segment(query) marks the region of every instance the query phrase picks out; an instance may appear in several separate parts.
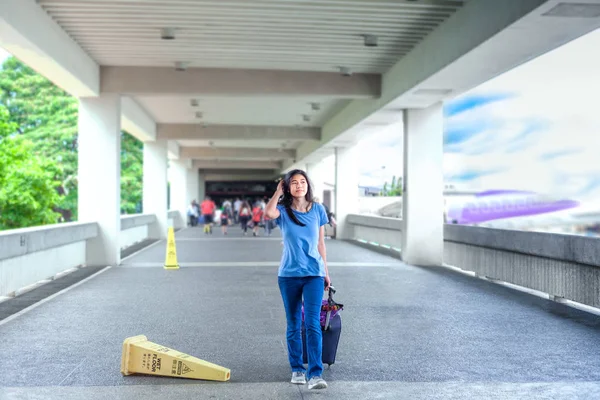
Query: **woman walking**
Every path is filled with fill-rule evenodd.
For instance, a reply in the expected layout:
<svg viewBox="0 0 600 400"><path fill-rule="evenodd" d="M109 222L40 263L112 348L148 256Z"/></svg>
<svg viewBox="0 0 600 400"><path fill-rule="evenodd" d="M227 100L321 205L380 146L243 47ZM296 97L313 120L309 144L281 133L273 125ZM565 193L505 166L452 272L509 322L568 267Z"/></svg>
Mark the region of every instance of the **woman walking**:
<svg viewBox="0 0 600 400"><path fill-rule="evenodd" d="M291 383L303 385L308 377L308 389L324 389L328 387L322 376L322 334L320 324L320 315L323 291L329 288L330 280L326 262L326 251L324 239L324 225L328 223L328 218L322 205L313 202L313 194L307 174L301 170L292 170L279 183L275 193L266 206L266 215L281 227L284 245L282 258L278 274L278 282L285 310L287 322L287 341L288 355L292 373ZM301 321L302 300L304 300L304 313L308 362L308 371L303 367L302 352Z"/></svg>
<svg viewBox="0 0 600 400"><path fill-rule="evenodd" d="M264 212L259 202L258 201L255 205L254 209L252 211L253 232L253 236L258 236L259 228L264 216Z"/></svg>
<svg viewBox="0 0 600 400"><path fill-rule="evenodd" d="M226 206L223 206L222 211L220 218L221 222L221 226L223 235L228 235L227 228L230 223L231 219L233 215L230 204L229 206L224 205Z"/></svg>
<svg viewBox="0 0 600 400"><path fill-rule="evenodd" d="M245 236L247 232L248 223L251 217L251 210L250 206L247 201L243 201L240 207L239 215L239 219L241 226L242 231L243 230Z"/></svg>

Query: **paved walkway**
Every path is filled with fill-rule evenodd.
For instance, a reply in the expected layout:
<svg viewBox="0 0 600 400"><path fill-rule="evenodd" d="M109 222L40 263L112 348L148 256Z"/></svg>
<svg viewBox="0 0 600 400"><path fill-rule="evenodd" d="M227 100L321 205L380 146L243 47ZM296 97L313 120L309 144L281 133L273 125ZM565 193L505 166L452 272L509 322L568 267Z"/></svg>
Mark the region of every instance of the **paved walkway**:
<svg viewBox="0 0 600 400"><path fill-rule="evenodd" d="M338 291L337 299L344 304L342 337L336 362L324 375L331 387L325 392L314 393L287 383L290 377L285 344L285 319L277 286L277 263L282 249L279 237L242 237L237 227L225 238L217 231L211 236L202 234L202 229L188 228L176 233L180 271L163 270L165 243L161 242L127 258L120 267L107 269L93 278L19 316L0 323L0 399L302 399L319 397L330 399L587 399L600 398L600 318L442 268L417 268L346 242L327 240L332 280ZM122 340L142 333L151 340L232 369L231 382L218 383L144 376L123 377L119 372Z"/></svg>

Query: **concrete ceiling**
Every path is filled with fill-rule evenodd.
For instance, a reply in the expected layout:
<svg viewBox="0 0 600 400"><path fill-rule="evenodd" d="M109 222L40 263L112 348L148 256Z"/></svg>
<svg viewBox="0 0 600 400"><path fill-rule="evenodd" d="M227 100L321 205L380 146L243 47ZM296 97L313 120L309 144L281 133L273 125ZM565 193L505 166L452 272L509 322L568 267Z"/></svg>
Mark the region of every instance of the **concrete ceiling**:
<svg viewBox="0 0 600 400"><path fill-rule="evenodd" d="M44 10L101 65L136 66L173 66L176 61L188 62L190 67L196 67L320 71L336 71L338 66L349 66L356 72L383 73L461 6L462 1L435 0L408 1L404 0L306 0L290 1L268 0L123 0L113 1L91 0L37 0ZM364 48L362 35L374 34L379 36L379 47ZM175 28L176 41L160 40L159 28Z"/></svg>
<svg viewBox="0 0 600 400"><path fill-rule="evenodd" d="M123 94L122 111L123 127L144 141L167 140L171 156L197 161L193 165L207 169L218 162L221 172L244 169L245 162L257 171L301 166L324 159L335 146L345 147L383 127L402 119L402 109L427 107L461 93L600 26L599 0L252 0L0 0L0 45L74 96L97 96L103 93ZM364 46L365 35L377 35L378 47ZM160 36L166 27L174 30L174 40L163 40ZM341 75L339 67L347 67L351 73ZM313 110L311 102L320 104Z"/></svg>
<svg viewBox="0 0 600 400"><path fill-rule="evenodd" d="M317 96L311 97L276 98L272 97L204 97L191 95L186 97L178 96L136 96L137 101L149 112L158 123L179 123L221 125L225 124L238 125L289 126L309 126L318 127L323 125L331 114L345 105L348 101L324 99ZM317 103L320 110L316 111L311 109L311 103ZM197 106L191 106L192 99L198 102ZM309 116L310 121L304 121L303 115ZM201 118L196 117L197 112L203 113Z"/></svg>
<svg viewBox="0 0 600 400"><path fill-rule="evenodd" d="M380 84L363 73L380 76L462 6L463 1L435 0L321 0L317 1L241 0L37 0L39 4L81 48L103 67L147 67L143 70L102 70L102 91L118 90L133 99L159 124L190 124L202 126L271 127L321 127L352 100L379 96ZM306 142L318 142L322 137L308 138L267 138L263 131L251 135L207 138L201 136L172 134L167 138L179 144L181 157L207 161L232 160L296 162L294 150ZM219 88L238 78L216 75L203 84L193 77L200 92L195 92L185 81L176 89L151 86L158 81L179 79L178 76L150 75L159 73L156 66L174 71L177 62L184 63L186 70L180 76L208 71L235 70L289 71L293 74L327 73L323 75L297 75L299 84L294 86L294 76L248 76L247 80L263 82L275 88L273 92L262 93L259 89L233 83L234 89L218 93L206 87L219 80ZM163 28L173 28L175 40L160 39ZM365 47L365 35L377 35L377 47ZM341 78L340 67L348 67L353 76ZM276 154L254 151L262 148L278 150ZM142 92L135 82L136 78L142 87L149 87L150 93ZM330 91L326 86L335 80L341 80ZM376 90L367 89L374 81ZM232 153L232 147L240 150Z"/></svg>
<svg viewBox="0 0 600 400"><path fill-rule="evenodd" d="M263 139L256 139L258 140L247 141L244 145L248 148L258 148L281 149L296 149L301 143L300 141L284 140L286 141ZM230 140L184 140L186 139L178 141L181 146L186 147L238 147L236 141Z"/></svg>

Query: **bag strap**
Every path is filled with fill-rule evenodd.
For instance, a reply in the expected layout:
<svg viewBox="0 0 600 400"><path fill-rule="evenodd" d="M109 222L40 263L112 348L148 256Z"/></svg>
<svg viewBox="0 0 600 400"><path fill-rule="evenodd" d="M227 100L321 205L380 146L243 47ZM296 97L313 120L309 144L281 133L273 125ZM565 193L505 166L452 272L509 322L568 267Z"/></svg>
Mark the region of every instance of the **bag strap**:
<svg viewBox="0 0 600 400"><path fill-rule="evenodd" d="M326 332L330 327L330 323L332 310L336 307L339 311L343 308L343 304L338 303L333 300L333 294L337 293L336 292L336 289L332 286L330 285L328 292L328 307L324 329Z"/></svg>

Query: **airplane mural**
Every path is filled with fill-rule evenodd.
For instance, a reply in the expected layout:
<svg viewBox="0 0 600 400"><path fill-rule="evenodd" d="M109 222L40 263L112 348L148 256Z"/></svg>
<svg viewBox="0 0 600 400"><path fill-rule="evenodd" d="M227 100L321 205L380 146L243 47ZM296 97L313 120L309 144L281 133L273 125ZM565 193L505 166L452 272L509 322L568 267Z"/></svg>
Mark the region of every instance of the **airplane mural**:
<svg viewBox="0 0 600 400"><path fill-rule="evenodd" d="M513 190L490 190L475 194L470 198L463 196L446 196L446 222L453 224L479 224L490 221L509 218L528 216L550 213L576 208L580 205L578 201L540 194L534 192Z"/></svg>
<svg viewBox="0 0 600 400"><path fill-rule="evenodd" d="M444 190L444 197L445 208L444 213L445 223L453 224L476 225L504 229L535 229L539 227L549 228L582 225L591 225L600 223L600 207L587 207L575 200L528 191L512 190L491 190L480 192L464 190ZM382 216L401 218L402 208L402 202L398 201L380 209L378 214Z"/></svg>

